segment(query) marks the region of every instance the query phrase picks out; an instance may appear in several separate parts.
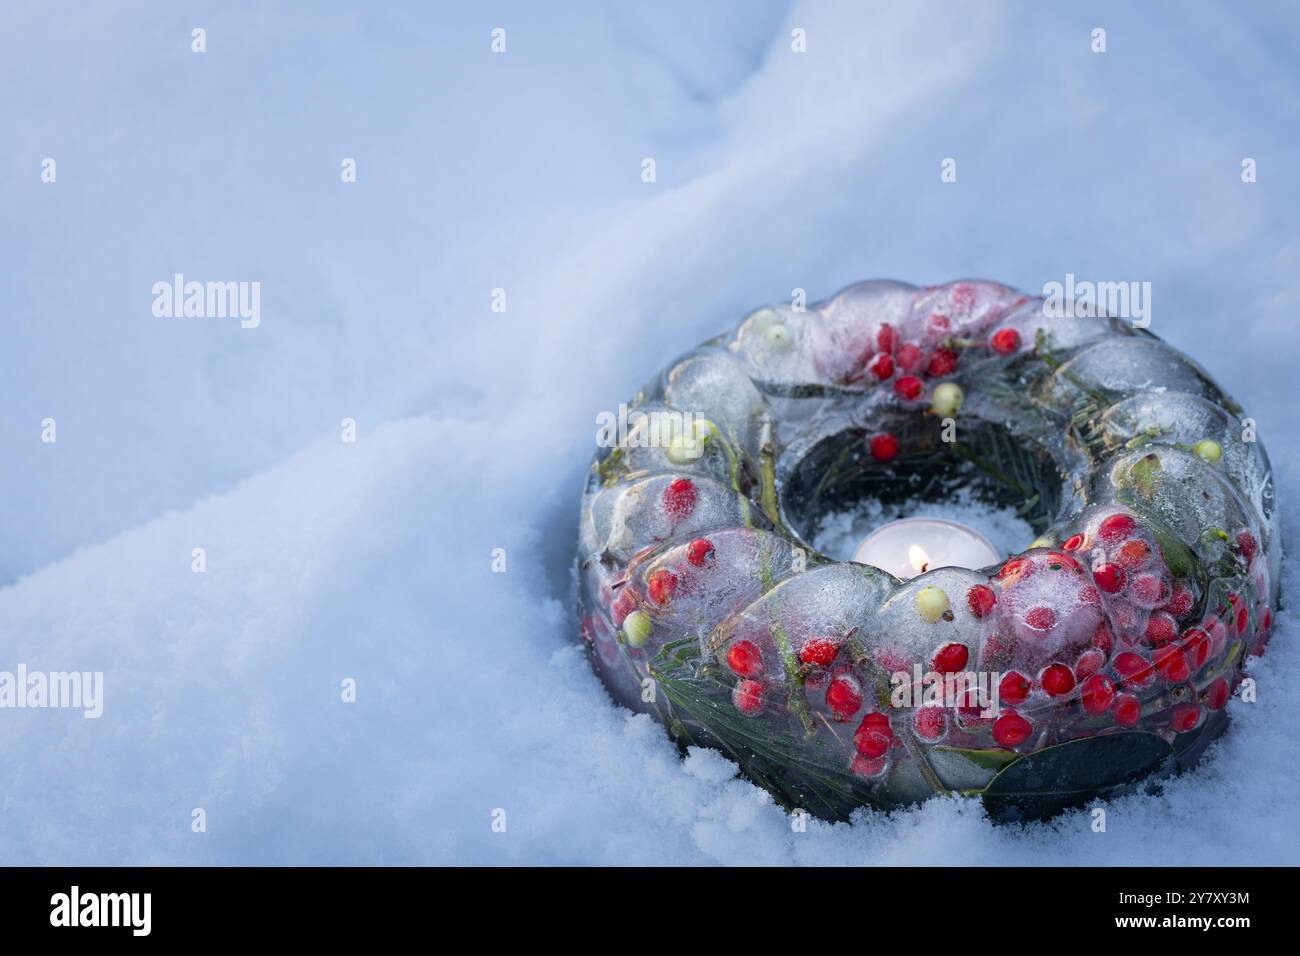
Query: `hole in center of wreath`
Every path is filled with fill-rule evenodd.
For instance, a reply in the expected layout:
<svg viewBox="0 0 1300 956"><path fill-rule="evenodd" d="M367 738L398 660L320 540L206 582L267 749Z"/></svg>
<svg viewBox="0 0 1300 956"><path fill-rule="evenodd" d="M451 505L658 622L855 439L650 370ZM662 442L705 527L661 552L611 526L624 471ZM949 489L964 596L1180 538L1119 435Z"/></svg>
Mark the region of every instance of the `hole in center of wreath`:
<svg viewBox="0 0 1300 956"><path fill-rule="evenodd" d="M850 561L859 543L870 533L890 521L910 517L936 517L959 523L979 531L1004 555L1024 550L1052 522L1062 503L1067 483L1052 457L1044 450L1015 438L1002 426L989 423L963 423L955 442L943 442L936 422L912 415L888 428L898 441L898 455L885 464L874 459L867 448L872 432L854 428L831 436L816 444L784 477L783 507L795 531L816 550L833 560Z"/></svg>

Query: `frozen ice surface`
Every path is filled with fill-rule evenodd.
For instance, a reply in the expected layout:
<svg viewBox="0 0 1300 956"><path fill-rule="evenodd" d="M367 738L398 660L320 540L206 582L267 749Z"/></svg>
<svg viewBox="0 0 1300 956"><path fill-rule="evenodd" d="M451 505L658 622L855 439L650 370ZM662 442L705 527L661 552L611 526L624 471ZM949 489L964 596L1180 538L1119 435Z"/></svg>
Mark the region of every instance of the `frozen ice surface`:
<svg viewBox="0 0 1300 956"><path fill-rule="evenodd" d="M1177 392L1151 392L1129 398L1109 408L1103 417L1102 426L1108 437L1117 445L1146 438L1161 444L1192 446L1207 439L1215 442L1222 457L1220 466L1225 476L1243 492L1263 519L1271 518L1275 504L1272 474L1260 445L1238 419L1205 399Z"/></svg>
<svg viewBox="0 0 1300 956"><path fill-rule="evenodd" d="M1257 418L1274 460L1286 536L1294 541L1300 458L1291 440L1300 266L1296 179L1279 171L1300 130L1300 27L1289 4L1183 5L1176 25L1164 10L1117 3L1076 11L1040 4L688 4L572 10L518 3L493 9L509 30L509 54L488 54L488 22L472 7L396 8L210 6L206 58L188 53L195 12L162 3L61 17L35 0L5 5L0 53L11 68L0 106L9 145L0 161L0 284L7 296L0 361L5 504L0 519L0 667L104 669L105 715L97 721L60 711L0 711L0 753L7 767L0 858L9 863L408 863L1079 864L1300 863L1294 789L1299 776L1300 638L1289 610L1255 669L1260 702L1230 704L1234 724L1195 774L1110 806L1107 834L1092 833L1086 812L1030 828L990 826L976 803L951 800L794 834L782 812L715 752L679 757L659 725L614 707L575 644L569 594L576 498L590 453L594 419L685 349L800 286L814 299L870 274L926 283L982 274L1031 291L1066 274L1154 282L1153 330L1202 364ZM260 329L150 318L148 289L180 268L199 279L261 279L265 295ZM1113 53L1087 50L1095 22L1107 24ZM339 184L342 157L358 158L359 183ZM1259 158L1260 182L1240 182L1241 157ZM958 158L958 183L939 183L939 161ZM358 443L338 442L342 417L358 419ZM45 155L58 158L57 185L37 177ZM638 180L644 156L657 158L657 185ZM793 27L807 30L809 53L789 52ZM339 703L343 678L358 680L357 704ZM208 549L207 575L189 571L195 546ZM38 441L44 417L58 420L58 443ZM190 831L192 808L208 810L208 833ZM488 310L496 286L508 289L508 312ZM492 809L507 810L507 833L491 832ZM506 574L490 570L495 547L508 554Z"/></svg>
<svg viewBox="0 0 1300 956"><path fill-rule="evenodd" d="M1047 383L1047 393L1064 402L1070 396L1082 396L1084 388L1121 397L1134 393L1162 388L1203 397L1213 397L1215 389L1191 364L1162 342L1151 339L1119 338L1111 337L1087 348L1062 366Z"/></svg>
<svg viewBox="0 0 1300 956"><path fill-rule="evenodd" d="M826 302L813 323L814 349L822 360L818 369L820 381L830 384L860 384L866 375L865 366L874 354L893 352L888 340L904 334L918 289L910 284L886 280L869 280L853 284Z"/></svg>

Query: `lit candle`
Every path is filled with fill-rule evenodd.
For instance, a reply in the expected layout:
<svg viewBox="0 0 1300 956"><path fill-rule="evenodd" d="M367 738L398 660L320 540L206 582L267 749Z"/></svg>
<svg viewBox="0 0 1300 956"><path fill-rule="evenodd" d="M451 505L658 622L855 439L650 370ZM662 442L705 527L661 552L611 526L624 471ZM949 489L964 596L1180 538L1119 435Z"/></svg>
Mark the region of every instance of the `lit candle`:
<svg viewBox="0 0 1300 956"><path fill-rule="evenodd" d="M891 522L877 529L861 542L853 557L853 561L881 568L904 581L929 570L944 567L979 569L999 562L1003 557L983 535L968 526L938 518L907 518Z"/></svg>

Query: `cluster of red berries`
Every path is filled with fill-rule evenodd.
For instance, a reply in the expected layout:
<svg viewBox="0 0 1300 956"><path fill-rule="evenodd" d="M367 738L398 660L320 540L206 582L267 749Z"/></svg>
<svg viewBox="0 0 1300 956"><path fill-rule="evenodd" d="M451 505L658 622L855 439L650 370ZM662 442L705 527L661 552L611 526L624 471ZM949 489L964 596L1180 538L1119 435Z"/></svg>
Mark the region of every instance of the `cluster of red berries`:
<svg viewBox="0 0 1300 956"><path fill-rule="evenodd" d="M685 565L673 570L666 567L657 568L645 576L646 593L651 603L661 608L669 605L681 586L683 579L689 580L691 569L704 568L715 556L715 547L707 537L690 541L684 548Z"/></svg>
<svg viewBox="0 0 1300 956"><path fill-rule="evenodd" d="M1054 660L1033 677L1013 670L1004 675L999 686L999 700L1010 707L993 723L993 737L1001 746L1018 747L1032 735L1032 721L1014 708L1025 703L1036 685L1047 698L1064 698L1076 693L1082 710L1090 717L1110 713L1117 725L1129 728L1142 718L1142 704L1137 694L1159 681L1172 688L1185 684L1224 649L1228 627L1212 616L1179 632L1198 604L1196 596L1189 584L1173 579L1155 542L1131 514L1119 511L1102 518L1091 532L1076 534L1045 559L1048 567L1082 572L1082 564L1072 555L1088 553L1095 559L1090 575L1095 587L1086 586L1080 595L1089 604L1104 600L1110 617L1098 624L1090 645L1072 664ZM1193 700L1174 707L1169 714L1169 726L1179 733L1197 728L1206 708L1222 709L1231 690L1227 680L1220 676L1195 700L1195 688L1188 685ZM1010 560L995 577L1006 586L1033 574L1038 564L1025 556ZM968 592L968 603L977 619L990 614L997 597L979 584ZM1026 622L1032 630L1051 628L1056 618L1050 607L1027 610ZM1234 617L1245 607L1231 595L1222 611ZM1245 631L1245 620L1236 626L1239 634Z"/></svg>
<svg viewBox="0 0 1300 956"><path fill-rule="evenodd" d="M1076 550L1090 549L1095 558L1093 578L1105 598L1111 626L1106 635L1110 640L1117 636L1123 644L1159 649L1175 645L1190 648L1197 669L1224 648L1207 630L1194 628L1184 632L1180 641L1180 630L1197 606L1197 595L1188 583L1173 579L1153 538L1142 530L1132 515L1120 512L1106 517L1097 524L1094 541L1084 534L1075 535L1065 545Z"/></svg>
<svg viewBox="0 0 1300 956"><path fill-rule="evenodd" d="M1067 550L1089 551L1093 556L1093 578L1104 599L1112 623L1122 639L1131 640L1141 639L1153 645L1166 644L1176 636L1178 619L1190 614L1195 600L1193 593L1184 585L1174 583L1154 538L1139 526L1132 515L1118 511L1102 519L1097 525L1093 535L1076 534L1063 545Z"/></svg>
<svg viewBox="0 0 1300 956"><path fill-rule="evenodd" d="M678 592L682 582L682 572L659 567L646 576L644 600L624 576L607 594L607 599L612 596L609 605L610 618L615 627L621 627L628 616L646 604L652 608L666 608ZM679 477L665 485L661 498L663 512L673 526L685 520L695 511L699 498L698 488L690 478ZM714 545L705 537L688 542L683 553L687 567L702 568L714 555ZM653 551L652 545L639 553L638 558Z"/></svg>
<svg viewBox="0 0 1300 956"><path fill-rule="evenodd" d="M864 716L854 731L853 738L855 754L851 766L852 772L859 776L868 777L876 776L883 772L887 764L887 755L895 740L888 716L880 712L871 712Z"/></svg>
<svg viewBox="0 0 1300 956"><path fill-rule="evenodd" d="M1146 623L1139 633L1121 627L1119 640L1103 615L1089 644L1069 662L1055 659L1035 671L1010 670L1002 674L997 690L1001 709L994 719L985 718L973 694L952 712L934 704L913 709L910 726L918 740L933 744L945 738L955 717L957 726L967 731L986 730L1000 747L1022 748L1035 736L1035 718L1025 708L1037 691L1046 702L1076 700L1084 716L1097 717L1109 714L1117 727L1135 727L1144 716L1140 694L1156 685L1187 688L1186 698L1167 711L1167 727L1180 734L1197 728L1208 711L1225 707L1232 687L1221 675L1198 693L1190 682L1195 674L1222 651L1230 629L1246 630L1245 603L1235 594L1229 595L1219 613L1179 632L1179 625L1194 612L1198 599L1188 584L1173 580L1155 542L1130 513L1116 512L1097 521L1090 533L1072 536L1059 550L1012 558L995 574L991 584L974 584L966 592L966 605L977 621L995 617L1000 594L1040 573L1057 572L1079 577L1080 602L1100 609L1103 600L1112 607L1129 606L1148 612ZM873 710L858 718L864 703L863 685L850 664L836 665L845 641L832 635L805 638L796 650L808 691L823 699L831 720L843 723L859 719L854 735L853 772L866 777L882 774L895 739L888 714ZM741 713L756 714L764 710L764 656L757 641L742 638L730 646L726 663L740 679L732 698ZM938 646L928 662L931 671L947 675L964 671L972 655L966 643L949 641ZM1023 611L1024 623L1034 630L1050 631L1056 624L1054 608L1042 604ZM1084 553L1096 559L1091 576L1077 556ZM895 660L894 671L906 668Z"/></svg>
<svg viewBox="0 0 1300 956"><path fill-rule="evenodd" d="M690 540L682 550L682 560L668 566L653 569L644 577L644 596L640 593L625 573L602 589L602 595L608 607L610 620L615 628L621 628L631 613L641 610L657 613L667 609L675 597L694 586L693 576L712 562L716 554L714 545L707 537ZM683 517L688 516L694 507L697 493L694 485L689 479L679 478L668 484L663 493L664 508L668 514ZM634 557L633 562L655 550L650 546Z"/></svg>
<svg viewBox="0 0 1300 956"><path fill-rule="evenodd" d="M801 665L805 687L810 691L822 694L825 705L834 720L845 723L861 709L864 697L862 686L851 665L833 666L844 644L843 638L828 636L812 636L803 640L795 653ZM750 715L761 712L766 666L763 651L758 641L743 637L732 642L727 650L726 661L730 670L743 679L742 684L751 684L740 697L733 693L733 701L741 712Z"/></svg>
<svg viewBox="0 0 1300 956"><path fill-rule="evenodd" d="M921 706L912 711L911 726L917 738L930 744L945 738L953 716L963 730L986 729L1000 747L1023 747L1035 734L1034 718L1024 709L1036 691L1049 702L1076 699L1083 713L1093 717L1109 714L1118 727L1134 727L1144 716L1140 693L1156 685L1189 687L1188 699L1168 711L1168 727L1179 733L1197 728L1207 709L1222 709L1231 691L1228 680L1219 676L1198 695L1190 679L1223 651L1230 633L1245 635L1249 625L1249 607L1235 592L1197 625L1185 626L1199 603L1192 586L1173 578L1154 538L1131 513L1116 511L1092 523L1089 529L1069 537L1058 550L1013 557L998 570L989 584L976 584L966 590L966 605L977 621L995 616L1002 596L1042 573L1053 572L1078 577L1077 604L1063 610L1069 616L1094 607L1099 621L1088 645L1065 660L1053 660L1035 671L1010 670L1002 675L998 689L1002 709L992 721L984 718L973 700L951 714L942 706ZM837 636L811 636L795 648L806 691L821 701L830 719L843 724L858 718L865 700L862 683L850 664L836 665L845 642ZM705 537L685 545L679 568L657 567L644 578L644 599L630 586L623 587L611 604L610 617L616 627L637 607L666 608L683 589L683 575L714 558L714 545ZM743 637L729 646L725 662L738 678L731 697L739 713L755 717L766 710L769 685L762 641ZM883 772L894 737L887 714L872 711L861 717L854 734L853 772L869 777ZM700 495L690 478L676 478L663 488L663 511L674 525L692 515ZM1032 637L1054 633L1062 609L1048 602L1014 607L1024 633ZM943 675L961 672L970 661L967 645L949 641L933 652L930 669ZM872 456L885 462L897 455L898 443L892 435L880 434L869 441ZM1233 551L1249 566L1258 549L1253 535L1243 531L1233 540ZM1061 592L1059 579L1045 580L1045 593ZM1259 611L1263 628L1272 622L1267 607ZM990 647L1006 639L992 633ZM936 371L948 367L942 356Z"/></svg>
<svg viewBox="0 0 1300 956"><path fill-rule="evenodd" d="M843 376L841 384L884 383L891 380L895 395L904 402L915 403L924 399L928 380L942 379L955 374L962 353L949 344L954 323L945 310L967 319L978 306L979 291L972 285L959 283L937 298L918 338L905 341L891 323L881 323L867 342L852 369ZM1004 326L995 330L987 339L986 347L998 355L1009 356L1020 351L1022 344L1021 334L1014 327ZM899 445L897 438L890 433L879 433L869 438L868 445L872 458L881 462L891 461L898 455ZM978 347L978 343L963 342L962 347L968 349ZM992 319L1002 308L998 305L987 316Z"/></svg>
<svg viewBox="0 0 1300 956"><path fill-rule="evenodd" d="M883 383L892 380L894 393L905 402L915 402L923 398L927 387L926 381L945 378L955 374L962 353L944 343L950 331L949 317L935 313L928 318L922 339L902 341L896 329L888 323L880 325L871 343L859 358L855 369L846 376L844 384L855 384L865 381ZM987 347L997 354L1010 355L1020 350L1022 338L1015 328L1005 327L994 332L987 341Z"/></svg>
<svg viewBox="0 0 1300 956"><path fill-rule="evenodd" d="M1091 636L1090 628L1102 619L1100 598L1082 563L1067 551L1060 550L1025 554L1008 559L992 577L992 588L985 586L970 589L968 601L976 617L981 618L991 613L994 602L1002 604L1000 622L1007 625L1006 637L1002 641L1004 651L1009 649L1016 638L1036 644L1035 654L1045 653L1048 648L1063 644L1079 645Z"/></svg>

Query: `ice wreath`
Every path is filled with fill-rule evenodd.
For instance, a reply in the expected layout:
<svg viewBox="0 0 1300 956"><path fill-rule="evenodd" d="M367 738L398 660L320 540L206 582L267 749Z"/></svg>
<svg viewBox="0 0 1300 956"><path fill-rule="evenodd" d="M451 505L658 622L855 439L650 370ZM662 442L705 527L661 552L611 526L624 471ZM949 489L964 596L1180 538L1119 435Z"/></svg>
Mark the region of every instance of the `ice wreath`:
<svg viewBox="0 0 1300 956"><path fill-rule="evenodd" d="M589 471L579 517L578 592L581 633L596 670L617 702L660 719L679 746L717 747L786 807L841 820L861 806L890 808L940 794L978 795L995 818L1037 818L1189 768L1227 724L1226 705L1243 680L1247 658L1262 652L1277 602L1280 547L1270 465L1250 419L1194 362L1141 328L986 281L962 281L931 288L871 280L809 307L769 306L672 363L622 410ZM821 517L856 501L937 501L961 492L1017 509L1041 536L1024 551L981 570L938 567L905 581L867 564L833 561L810 546ZM961 697L927 695L936 675L996 675L996 708L976 679ZM930 686L900 698L897 691L924 673Z"/></svg>

